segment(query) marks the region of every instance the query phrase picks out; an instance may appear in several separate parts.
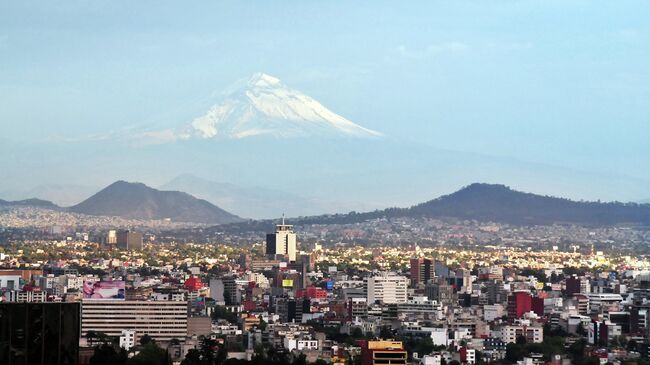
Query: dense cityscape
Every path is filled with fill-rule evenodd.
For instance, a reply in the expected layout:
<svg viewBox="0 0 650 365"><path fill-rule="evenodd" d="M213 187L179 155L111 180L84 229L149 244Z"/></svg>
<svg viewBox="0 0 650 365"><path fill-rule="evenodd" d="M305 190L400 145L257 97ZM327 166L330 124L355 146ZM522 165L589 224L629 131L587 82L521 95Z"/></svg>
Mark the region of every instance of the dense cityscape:
<svg viewBox="0 0 650 365"><path fill-rule="evenodd" d="M631 227L520 226L453 220L419 220L403 218L377 220L349 225L308 225L297 227L281 222L266 235L249 232L224 235L222 244L212 241L188 242L184 228L150 226L149 230L102 229L100 224L85 232L75 230L75 225L62 225L54 231L35 219L33 227L18 225L25 236L15 237L15 230L3 228L5 238L0 249L0 283L3 305L2 324L11 332L21 328L17 318L40 322L67 319L59 334L62 342L46 354L39 354L32 341L43 341L34 327L23 328L24 344L11 342L12 351L3 354L39 364L34 356L70 357L62 363L101 364L177 363L182 364L310 363L327 364L581 364L630 363L645 364L650 354L650 257L633 249L648 242L648 230ZM56 303L58 317L48 318ZM26 239L40 235L48 239Z"/></svg>

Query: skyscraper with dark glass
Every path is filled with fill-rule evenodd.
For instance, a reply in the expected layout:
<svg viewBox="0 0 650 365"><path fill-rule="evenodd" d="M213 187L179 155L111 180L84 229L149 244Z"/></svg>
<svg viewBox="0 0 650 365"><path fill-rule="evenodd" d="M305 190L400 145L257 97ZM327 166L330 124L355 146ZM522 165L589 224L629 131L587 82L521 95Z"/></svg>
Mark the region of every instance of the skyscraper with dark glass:
<svg viewBox="0 0 650 365"><path fill-rule="evenodd" d="M79 351L80 323L80 303L0 303L0 364L7 365L78 365Z"/></svg>

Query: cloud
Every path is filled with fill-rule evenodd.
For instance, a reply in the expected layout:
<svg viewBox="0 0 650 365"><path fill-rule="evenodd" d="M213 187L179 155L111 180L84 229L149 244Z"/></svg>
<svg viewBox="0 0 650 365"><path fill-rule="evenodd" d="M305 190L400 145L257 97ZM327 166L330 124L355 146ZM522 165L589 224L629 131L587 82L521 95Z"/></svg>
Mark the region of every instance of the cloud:
<svg viewBox="0 0 650 365"><path fill-rule="evenodd" d="M450 42L445 42L436 44L432 44L424 48L418 49L411 49L404 45L397 46L397 51L401 57L412 59L419 59L431 57L443 53L458 53L466 51L470 48L466 43L455 41Z"/></svg>

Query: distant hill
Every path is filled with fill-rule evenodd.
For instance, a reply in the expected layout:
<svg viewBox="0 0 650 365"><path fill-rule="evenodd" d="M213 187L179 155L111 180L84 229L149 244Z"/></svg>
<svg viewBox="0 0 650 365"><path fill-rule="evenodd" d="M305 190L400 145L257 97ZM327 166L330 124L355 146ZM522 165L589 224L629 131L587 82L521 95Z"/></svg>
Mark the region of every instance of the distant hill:
<svg viewBox="0 0 650 365"><path fill-rule="evenodd" d="M220 224L238 222L242 219L204 200L196 198L186 193L175 191L165 191L157 190L140 183L133 183L122 181L117 181L80 203L68 209L73 212L92 215L117 216L133 219L162 219L169 218L174 221L215 224Z"/></svg>
<svg viewBox="0 0 650 365"><path fill-rule="evenodd" d="M16 188L0 192L0 196L8 200L20 200L28 198L36 197L43 200L50 201L59 206L70 206L77 204L90 196L100 189L96 187L74 184L65 184L49 183L39 185L32 187L26 187Z"/></svg>
<svg viewBox="0 0 650 365"><path fill-rule="evenodd" d="M12 201L8 201L0 199L0 207L33 207L47 209L58 210L62 208L53 203L49 201L35 198L22 200Z"/></svg>
<svg viewBox="0 0 650 365"><path fill-rule="evenodd" d="M559 223L590 225L639 224L650 225L650 204L624 203L579 202L561 198L544 196L516 191L504 185L475 183L456 192L409 208L394 208L364 213L353 213L301 218L293 224L328 223L353 223L377 218L412 217L453 218L495 222L522 225L543 225Z"/></svg>

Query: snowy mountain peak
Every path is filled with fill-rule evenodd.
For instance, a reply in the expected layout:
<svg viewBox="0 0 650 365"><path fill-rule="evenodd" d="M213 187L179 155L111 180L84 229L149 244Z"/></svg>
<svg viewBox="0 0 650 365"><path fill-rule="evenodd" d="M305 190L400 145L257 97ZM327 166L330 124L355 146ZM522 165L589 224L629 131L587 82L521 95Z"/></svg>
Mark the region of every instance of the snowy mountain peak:
<svg viewBox="0 0 650 365"><path fill-rule="evenodd" d="M264 73L259 72L254 74L249 81L248 84L251 87L272 87L277 85L281 83L279 79Z"/></svg>
<svg viewBox="0 0 650 365"><path fill-rule="evenodd" d="M262 73L256 73L241 87L236 89L202 115L196 118L179 134L187 138L194 136L201 138L220 138L237 139L260 135L282 138L313 136L323 136L374 137L381 136L381 133L360 126L333 112L312 98L283 84L278 78Z"/></svg>

